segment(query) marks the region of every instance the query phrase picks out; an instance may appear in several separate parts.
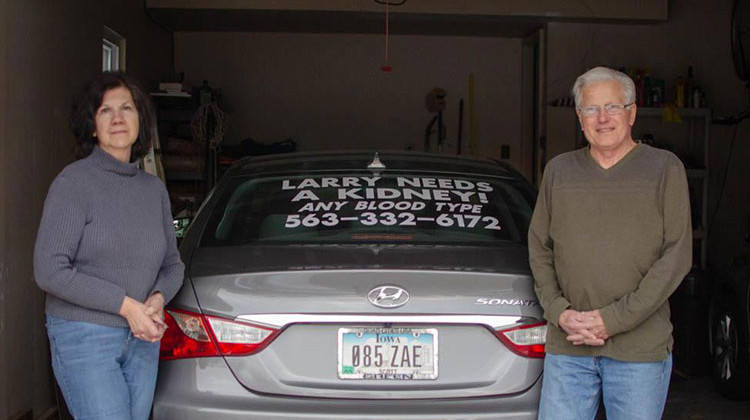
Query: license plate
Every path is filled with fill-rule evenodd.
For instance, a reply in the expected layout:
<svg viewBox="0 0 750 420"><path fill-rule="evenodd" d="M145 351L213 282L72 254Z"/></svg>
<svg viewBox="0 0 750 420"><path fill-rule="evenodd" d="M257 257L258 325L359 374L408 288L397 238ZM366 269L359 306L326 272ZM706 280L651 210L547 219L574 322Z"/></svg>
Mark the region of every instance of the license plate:
<svg viewBox="0 0 750 420"><path fill-rule="evenodd" d="M361 327L359 328L339 328L338 333L338 378L343 379L376 380L433 380L438 378L438 330L433 328L399 328Z"/></svg>

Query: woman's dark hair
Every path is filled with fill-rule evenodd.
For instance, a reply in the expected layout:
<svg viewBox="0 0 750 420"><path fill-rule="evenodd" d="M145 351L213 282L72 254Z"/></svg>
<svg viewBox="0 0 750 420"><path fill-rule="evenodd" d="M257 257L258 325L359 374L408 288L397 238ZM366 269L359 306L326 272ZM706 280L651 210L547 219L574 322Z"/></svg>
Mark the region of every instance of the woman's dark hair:
<svg viewBox="0 0 750 420"><path fill-rule="evenodd" d="M96 112L101 105L104 94L109 90L119 87L129 89L139 116L139 131L138 136L131 150L131 162L141 158L147 154L152 144L152 140L158 136L154 109L150 98L145 94L136 81L123 72L103 72L90 80L83 86L77 99L74 103L70 121L71 130L77 141L76 155L79 159L88 156L93 150L98 141L93 135L96 129L95 118Z"/></svg>

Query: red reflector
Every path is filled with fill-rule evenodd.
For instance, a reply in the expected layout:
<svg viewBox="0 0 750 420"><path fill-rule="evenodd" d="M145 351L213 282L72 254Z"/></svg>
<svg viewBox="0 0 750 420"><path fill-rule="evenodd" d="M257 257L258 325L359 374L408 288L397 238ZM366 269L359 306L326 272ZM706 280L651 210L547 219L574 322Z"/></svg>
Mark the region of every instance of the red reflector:
<svg viewBox="0 0 750 420"><path fill-rule="evenodd" d="M202 315L196 314L190 312L171 309L165 310L165 321L168 327L163 336L160 345L160 360L169 360L187 358L219 356L220 355L214 343L210 338L206 329L206 324Z"/></svg>

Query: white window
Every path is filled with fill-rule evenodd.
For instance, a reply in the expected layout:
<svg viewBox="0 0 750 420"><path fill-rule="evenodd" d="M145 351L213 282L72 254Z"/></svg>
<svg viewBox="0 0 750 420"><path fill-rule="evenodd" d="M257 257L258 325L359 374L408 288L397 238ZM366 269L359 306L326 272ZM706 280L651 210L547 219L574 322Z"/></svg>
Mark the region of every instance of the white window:
<svg viewBox="0 0 750 420"><path fill-rule="evenodd" d="M102 71L110 71L125 70L125 40L126 39L110 28L104 25L103 29L102 48Z"/></svg>
<svg viewBox="0 0 750 420"><path fill-rule="evenodd" d="M119 70L119 46L113 43L105 38L102 45L103 49L102 62L102 71L112 71Z"/></svg>

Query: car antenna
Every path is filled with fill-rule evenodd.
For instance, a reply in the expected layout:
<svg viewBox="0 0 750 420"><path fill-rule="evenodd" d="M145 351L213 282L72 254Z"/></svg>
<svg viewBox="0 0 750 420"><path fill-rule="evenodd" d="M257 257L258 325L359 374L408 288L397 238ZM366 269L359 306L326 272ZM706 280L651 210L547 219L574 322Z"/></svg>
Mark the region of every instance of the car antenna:
<svg viewBox="0 0 750 420"><path fill-rule="evenodd" d="M387 167L380 161L378 152L375 152L374 156L371 162L368 164L367 168L370 169L384 169Z"/></svg>

